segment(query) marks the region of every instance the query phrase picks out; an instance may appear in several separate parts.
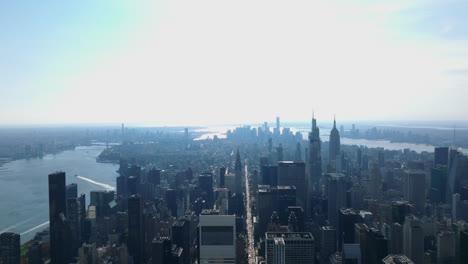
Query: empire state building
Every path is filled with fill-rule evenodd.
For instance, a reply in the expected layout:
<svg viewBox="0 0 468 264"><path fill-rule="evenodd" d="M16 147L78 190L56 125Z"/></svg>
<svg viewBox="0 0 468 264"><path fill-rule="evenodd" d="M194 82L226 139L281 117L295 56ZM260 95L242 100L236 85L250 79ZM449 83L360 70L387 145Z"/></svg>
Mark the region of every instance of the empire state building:
<svg viewBox="0 0 468 264"><path fill-rule="evenodd" d="M336 127L336 119L334 119L334 124L330 134L329 145L329 162L332 167L336 169L336 160L338 155L340 155L340 136L338 131Z"/></svg>

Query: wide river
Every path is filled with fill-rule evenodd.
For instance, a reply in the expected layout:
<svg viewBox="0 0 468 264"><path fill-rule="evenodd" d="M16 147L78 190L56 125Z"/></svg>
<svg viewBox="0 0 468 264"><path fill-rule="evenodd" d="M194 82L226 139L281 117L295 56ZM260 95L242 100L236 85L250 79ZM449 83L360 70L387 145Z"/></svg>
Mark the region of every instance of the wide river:
<svg viewBox="0 0 468 264"><path fill-rule="evenodd" d="M106 163L97 163L96 158L104 148L104 146L88 146L86 147L78 147L74 150L65 151L55 155L47 155L40 159L26 159L18 160L7 163L0 167L0 233L5 232L13 232L21 234L21 242L23 243L33 238L36 232L48 227L48 174L58 171L62 171L66 172L66 184L74 183L78 183L78 193L85 193L88 204L90 190L112 190L115 186L115 181L117 174L118 165ZM81 177L74 177L78 175Z"/></svg>

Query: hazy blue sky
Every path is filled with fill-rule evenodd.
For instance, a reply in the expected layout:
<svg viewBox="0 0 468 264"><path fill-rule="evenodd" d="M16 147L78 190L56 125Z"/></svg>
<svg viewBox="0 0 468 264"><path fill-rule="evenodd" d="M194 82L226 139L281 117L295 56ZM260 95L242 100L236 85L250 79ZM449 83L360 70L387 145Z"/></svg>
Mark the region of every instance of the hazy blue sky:
<svg viewBox="0 0 468 264"><path fill-rule="evenodd" d="M444 120L467 120L468 109L468 1L371 0L367 1L340 0L274 1L239 0L235 1L208 1L108 0L50 1L24 0L20 1L0 1L0 124L100 122L149 122L167 125L238 123L272 120L278 114L286 121L308 120L313 108L318 118L330 120L335 112L339 119Z"/></svg>

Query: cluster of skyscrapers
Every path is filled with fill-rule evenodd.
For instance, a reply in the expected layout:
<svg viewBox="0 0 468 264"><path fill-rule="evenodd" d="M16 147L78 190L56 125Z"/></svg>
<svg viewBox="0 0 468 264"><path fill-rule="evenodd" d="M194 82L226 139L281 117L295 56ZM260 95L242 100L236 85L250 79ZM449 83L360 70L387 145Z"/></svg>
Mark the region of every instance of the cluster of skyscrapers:
<svg viewBox="0 0 468 264"><path fill-rule="evenodd" d="M334 119L328 142L322 142L317 120L312 117L312 127L307 139L287 128L281 128L279 117L272 132L266 123L261 128L241 127L227 133L227 139L192 141L187 129L180 138L163 139L159 142L125 142L113 150L121 156L115 191L91 191L88 203L85 194L78 195L78 186L74 184L67 185L65 171L48 175L49 193L49 229L38 233L33 241L28 242L21 256L19 235L11 233L0 234L0 263L19 263L21 258L29 263L172 263L183 264L250 263L283 264L329 263L333 264L414 263L447 263L460 264L468 261L468 157L455 149L447 147L437 147L433 153L417 153L411 150L393 151L340 144L340 135ZM138 154L149 149L155 154L143 156Z"/></svg>

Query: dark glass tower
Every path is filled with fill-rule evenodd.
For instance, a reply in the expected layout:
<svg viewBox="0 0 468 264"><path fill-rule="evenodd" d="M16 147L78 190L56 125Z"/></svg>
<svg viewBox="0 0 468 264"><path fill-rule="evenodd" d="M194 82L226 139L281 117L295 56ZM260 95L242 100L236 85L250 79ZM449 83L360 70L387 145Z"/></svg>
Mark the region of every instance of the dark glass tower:
<svg viewBox="0 0 468 264"><path fill-rule="evenodd" d="M168 237L158 237L160 238L155 238L152 243L152 259L153 263L171 263L171 248L172 244L170 238Z"/></svg>
<svg viewBox="0 0 468 264"><path fill-rule="evenodd" d="M126 198L127 196L127 177L125 176L120 176L116 178L117 192L117 196L120 198Z"/></svg>
<svg viewBox="0 0 468 264"><path fill-rule="evenodd" d="M68 225L66 221L66 195L65 172L56 172L48 175L49 191L49 210L50 232L50 254L51 264L57 264L68 263L69 257L69 245L71 240Z"/></svg>
<svg viewBox="0 0 468 264"><path fill-rule="evenodd" d="M449 158L449 148L447 147L436 147L434 151L434 167L435 167L439 165L444 166L448 166Z"/></svg>
<svg viewBox="0 0 468 264"><path fill-rule="evenodd" d="M460 240L459 244L460 258L460 263L468 263L468 230L465 230L460 232Z"/></svg>
<svg viewBox="0 0 468 264"><path fill-rule="evenodd" d="M278 186L278 166L267 165L263 165L261 168L261 174L262 182L261 180L262 185Z"/></svg>
<svg viewBox="0 0 468 264"><path fill-rule="evenodd" d="M190 256L191 248L190 237L190 233L189 222L187 221L182 220L178 220L173 223L172 228L172 242L183 249L182 255L183 263L188 264L190 263Z"/></svg>
<svg viewBox="0 0 468 264"><path fill-rule="evenodd" d="M40 242L33 242L28 248L28 263L31 264L43 264L42 255L42 249L41 244L38 243Z"/></svg>
<svg viewBox="0 0 468 264"><path fill-rule="evenodd" d="M204 199L208 205L208 209L213 207L214 200L213 183L213 175L210 173L202 173L199 177L199 187L202 193L202 195Z"/></svg>
<svg viewBox="0 0 468 264"><path fill-rule="evenodd" d="M72 247L71 255L76 257L77 255L77 251L81 243L81 233L80 210L80 203L78 198L68 198L67 201L67 218L69 225L71 233L71 249Z"/></svg>
<svg viewBox="0 0 468 264"><path fill-rule="evenodd" d="M134 195L128 198L128 245L129 255L133 257L133 263L144 263L143 254L143 228L142 201L140 195Z"/></svg>
<svg viewBox="0 0 468 264"><path fill-rule="evenodd" d="M300 161L282 161L278 163L278 186L295 186L297 193L297 204L301 206L306 207L307 192L306 188L305 163Z"/></svg>
<svg viewBox="0 0 468 264"><path fill-rule="evenodd" d="M155 185L159 185L160 184L161 172L161 171L155 168L152 168L148 173L148 182L149 182Z"/></svg>
<svg viewBox="0 0 468 264"><path fill-rule="evenodd" d="M338 231L338 220L339 212L340 208L346 207L346 188L345 175L336 173L330 173L326 175L326 194L328 197L327 201L328 213L328 218L330 225L334 226Z"/></svg>
<svg viewBox="0 0 468 264"><path fill-rule="evenodd" d="M11 264L19 264L20 262L20 235L18 234L6 232L0 234L0 263Z"/></svg>
<svg viewBox="0 0 468 264"><path fill-rule="evenodd" d="M76 183L72 183L66 186L66 199L73 198L78 198L77 184Z"/></svg>
<svg viewBox="0 0 468 264"><path fill-rule="evenodd" d="M173 189L169 189L167 190L166 191L165 197L167 204L168 208L170 211L172 215L172 216L177 217L178 206L177 205L177 190Z"/></svg>

